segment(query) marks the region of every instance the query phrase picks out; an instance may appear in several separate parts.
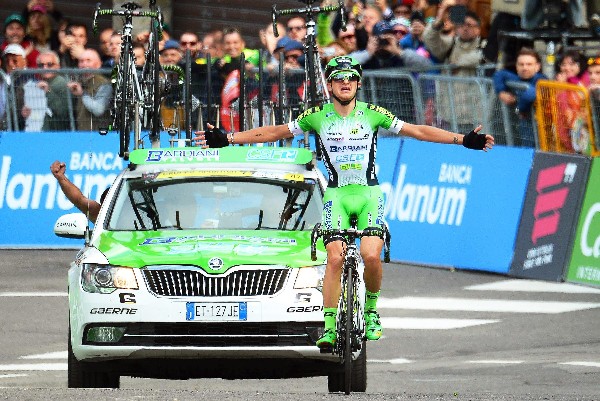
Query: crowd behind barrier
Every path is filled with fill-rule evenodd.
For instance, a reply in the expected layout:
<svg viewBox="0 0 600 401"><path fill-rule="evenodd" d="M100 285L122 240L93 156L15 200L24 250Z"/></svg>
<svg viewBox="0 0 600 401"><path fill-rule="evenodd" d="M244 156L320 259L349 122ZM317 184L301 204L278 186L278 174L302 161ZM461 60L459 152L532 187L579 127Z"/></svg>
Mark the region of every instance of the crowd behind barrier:
<svg viewBox="0 0 600 401"><path fill-rule="evenodd" d="M427 70L366 70L358 99L384 107L407 122L432 125L457 132L467 132L479 124L483 125L484 131L495 136L497 144L526 147L559 152L598 155L600 140L597 134L600 118L600 98L592 95L582 86L545 81L537 85L537 102L527 116L500 101L494 91L492 79L486 77L488 66L482 66L475 77L457 77L451 75L452 66L434 66ZM4 99L5 110L2 120L2 130L40 132L45 120L57 113L53 108L59 107L66 110L67 120L60 124L61 130L89 130L77 118L80 99L69 91L58 105L48 104L46 92L36 86L42 69L18 70L2 77L5 84L1 87L0 100ZM252 73L247 81L246 117L245 128L278 122L279 87L277 75L266 73L261 84ZM287 71L284 78L283 123L297 116L304 109L304 71L299 69ZM162 115L165 128L184 130L183 85L173 85L163 105ZM221 126L239 128L239 100L235 96L233 102L227 103L223 100L229 97L225 89L219 94L214 90L213 100L220 108ZM207 120L206 85L197 83L191 88L196 102L192 117L193 129L200 129ZM55 71L68 82L81 80L81 76L93 72L110 79L111 70L60 69ZM529 87L525 83L508 82L507 86L518 96ZM259 87L263 87L263 120L258 119L257 92ZM31 111L27 118L23 118L21 109L25 104ZM566 115L565 110L570 110L572 115ZM104 126L109 122L105 116Z"/></svg>

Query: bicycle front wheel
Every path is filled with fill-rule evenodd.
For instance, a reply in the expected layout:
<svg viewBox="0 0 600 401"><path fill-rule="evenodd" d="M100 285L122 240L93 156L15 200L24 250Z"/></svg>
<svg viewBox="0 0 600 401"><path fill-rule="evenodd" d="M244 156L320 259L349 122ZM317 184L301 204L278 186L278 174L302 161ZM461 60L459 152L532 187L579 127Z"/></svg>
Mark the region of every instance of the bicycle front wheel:
<svg viewBox="0 0 600 401"><path fill-rule="evenodd" d="M344 378L344 391L346 395L349 395L352 389L352 363L353 355L352 355L354 339L354 330L353 326L354 320L354 303L353 301L355 296L354 279L352 272L355 266L344 266L346 279L345 286L345 334L343 352ZM351 264L354 262L347 259L347 264Z"/></svg>

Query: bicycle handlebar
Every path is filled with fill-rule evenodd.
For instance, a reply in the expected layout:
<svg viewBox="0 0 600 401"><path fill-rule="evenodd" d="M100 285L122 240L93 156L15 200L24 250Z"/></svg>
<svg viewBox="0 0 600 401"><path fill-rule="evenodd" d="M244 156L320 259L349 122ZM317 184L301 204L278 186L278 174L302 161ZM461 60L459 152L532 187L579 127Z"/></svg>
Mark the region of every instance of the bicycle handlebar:
<svg viewBox="0 0 600 401"><path fill-rule="evenodd" d="M274 34L275 38L279 36L276 24L278 16L284 16L294 14L305 14L311 16L317 14L331 12L340 10L341 15L342 23L342 28L345 32L346 28L343 0L338 0L338 5L330 6L315 6L289 9L277 10L275 5L272 6L272 21Z"/></svg>
<svg viewBox="0 0 600 401"><path fill-rule="evenodd" d="M121 16L128 17L148 17L156 19L160 22L158 28L162 33L162 14L160 10L154 11L136 11L134 7L129 7L124 10L104 9L100 8L102 3L97 3L94 14L92 28L95 35L97 32L97 17L103 15Z"/></svg>
<svg viewBox="0 0 600 401"><path fill-rule="evenodd" d="M354 228L350 228L342 230L325 230L321 229L321 223L316 223L311 233L311 261L317 261L316 250L316 243L319 237L326 235L340 235L352 241L363 236L365 233L369 233L369 230L359 230ZM386 223L383 228L384 252L384 263L390 263L390 248L391 236Z"/></svg>

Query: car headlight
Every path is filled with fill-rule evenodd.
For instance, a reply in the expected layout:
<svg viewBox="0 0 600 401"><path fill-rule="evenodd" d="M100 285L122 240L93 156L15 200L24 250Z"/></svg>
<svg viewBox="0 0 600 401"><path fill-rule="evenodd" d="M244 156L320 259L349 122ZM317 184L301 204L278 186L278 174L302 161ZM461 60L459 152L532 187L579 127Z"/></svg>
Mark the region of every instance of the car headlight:
<svg viewBox="0 0 600 401"><path fill-rule="evenodd" d="M108 294L113 292L118 289L133 289L137 290L139 288L135 276L133 268L91 263L84 263L82 273L82 286L85 291L92 293L101 293Z"/></svg>
<svg viewBox="0 0 600 401"><path fill-rule="evenodd" d="M294 286L295 289L315 288L322 292L323 280L325 272L325 265L314 266L304 267L300 268Z"/></svg>

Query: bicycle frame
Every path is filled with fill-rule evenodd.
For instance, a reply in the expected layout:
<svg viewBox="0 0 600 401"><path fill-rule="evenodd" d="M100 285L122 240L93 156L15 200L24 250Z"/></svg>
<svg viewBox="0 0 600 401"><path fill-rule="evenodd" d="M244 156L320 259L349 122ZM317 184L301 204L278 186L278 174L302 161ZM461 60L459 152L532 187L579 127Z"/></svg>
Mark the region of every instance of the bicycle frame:
<svg viewBox="0 0 600 401"><path fill-rule="evenodd" d="M343 0L338 0L338 5L332 6L313 6L314 0L305 0L307 7L291 9L277 10L276 5L272 5L272 18L273 30L275 37L279 36L277 28L277 18L281 16L294 15L299 15L305 17L307 32L304 42L305 66L304 94L306 106L313 107L330 102L330 96L327 89L326 80L324 76L316 41L316 24L315 19L318 14L339 11L342 19L342 29L345 29L345 17ZM308 134L305 134L304 143L305 148L309 148L309 141ZM320 150L317 146L317 159L320 159Z"/></svg>
<svg viewBox="0 0 600 401"><path fill-rule="evenodd" d="M316 243L318 238L324 235L335 235L344 237L344 258L341 276L341 290L337 308L338 312L336 319L336 343L332 352L340 357L340 362L343 367L343 373L341 377L336 375L330 376L329 385L330 391L336 391L343 390L347 395L352 391L366 391L366 362L364 306L365 288L359 272L361 257L356 241L364 235L364 231L356 229L356 220L352 217L351 222L352 227L345 230L322 230L320 224L316 224L311 234L311 259L316 262ZM391 237L386 225L383 230L384 248L384 261L389 262ZM362 370L353 371L354 363L362 364ZM365 375L358 383L353 383L356 375Z"/></svg>
<svg viewBox="0 0 600 401"><path fill-rule="evenodd" d="M118 64L113 68L112 81L115 86L115 94L111 111L113 122L111 129L116 128L119 133L119 155L126 160L128 159L131 129L134 133L134 149L141 145L140 133L142 127L151 129L151 139L153 147L159 145L160 119L158 118L160 99L160 93L157 92L159 84L157 50L159 36L162 34L162 13L153 0L149 4L154 9L150 11L137 11L140 7L137 3L130 2L123 4L124 10L100 9L100 3L97 3L93 20L93 32L97 32L97 17L101 15L123 16L124 21L122 35L121 52ZM145 51L147 60L143 70L144 78L140 81L135 65L135 58L133 52L133 17L150 17L152 22L149 48Z"/></svg>

